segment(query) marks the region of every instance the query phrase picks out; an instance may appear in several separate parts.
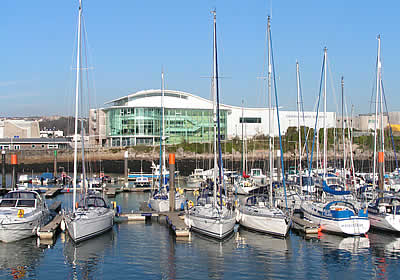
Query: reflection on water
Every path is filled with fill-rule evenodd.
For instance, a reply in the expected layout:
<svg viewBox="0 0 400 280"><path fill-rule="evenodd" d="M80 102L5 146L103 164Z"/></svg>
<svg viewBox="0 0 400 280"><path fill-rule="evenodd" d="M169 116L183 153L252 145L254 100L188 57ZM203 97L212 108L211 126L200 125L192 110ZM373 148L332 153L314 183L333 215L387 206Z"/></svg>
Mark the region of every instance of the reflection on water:
<svg viewBox="0 0 400 280"><path fill-rule="evenodd" d="M95 238L75 245L67 235L61 233L52 247L41 248L37 246L36 239L32 238L9 244L0 243L0 279L8 279L21 277L25 279L147 279L340 279L397 279L400 275L400 236L378 232L370 232L367 237L346 237L328 234L322 234L311 236L291 232L286 239L281 239L240 228L227 239L222 242L194 233L189 238L177 239L166 225L154 221L149 223L128 223L116 224L113 230ZM148 193L118 193L115 199L125 212L138 210L141 202L147 199ZM71 204L72 194L60 194L56 199L63 202L63 206Z"/></svg>
<svg viewBox="0 0 400 280"><path fill-rule="evenodd" d="M35 274L36 267L40 265L40 262L44 255L44 249L39 247L38 243L36 238L28 238L17 242L9 243L0 243L0 278L11 278L18 279L28 277L34 278L38 276Z"/></svg>
<svg viewBox="0 0 400 280"><path fill-rule="evenodd" d="M73 274L79 279L93 279L95 275L102 275L97 273L101 271L104 264L104 259L107 254L109 249L112 248L114 240L114 231L110 230L104 234L77 244L72 241L68 234L63 233L61 237L65 239L63 251L66 260L71 266L73 270Z"/></svg>

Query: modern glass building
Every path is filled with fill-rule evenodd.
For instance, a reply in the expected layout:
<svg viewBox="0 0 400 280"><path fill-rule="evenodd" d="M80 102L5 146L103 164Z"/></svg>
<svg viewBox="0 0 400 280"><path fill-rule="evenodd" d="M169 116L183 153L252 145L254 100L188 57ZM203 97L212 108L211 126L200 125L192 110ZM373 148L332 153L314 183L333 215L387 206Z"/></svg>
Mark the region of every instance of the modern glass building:
<svg viewBox="0 0 400 280"><path fill-rule="evenodd" d="M162 111L164 108L164 133L167 145L185 142L212 142L214 132L213 125L213 101L185 92L172 90L165 90L163 106L161 106L161 89L141 91L107 102L105 108L90 110L89 127L89 133L92 145L96 146L113 147L133 146L142 144L149 145L156 145L160 143ZM221 136L223 140L235 137L242 137L242 131L245 137L252 137L256 135L267 135L269 131L269 108L245 108L220 104L220 118ZM281 133L285 133L288 127L297 125L297 112L280 110ZM301 124L310 127L314 127L317 112L305 112ZM330 111L326 116L327 127L334 127L336 123L336 114ZM278 128L276 114L276 110L273 109L273 117L271 131L274 137L278 135ZM322 123L323 113L319 113L319 123Z"/></svg>
<svg viewBox="0 0 400 280"><path fill-rule="evenodd" d="M148 90L138 92L128 96L108 102L111 106L101 109L102 112L91 113L92 116L103 113L104 117L106 130L107 146L117 147L122 146L132 146L141 144L154 145L160 142L162 117L161 94L161 90ZM179 91L165 90L164 97L164 133L167 144L173 144L185 142L208 142L213 140L213 111L212 102L203 98ZM227 133L227 116L230 111L221 107L220 115L221 138L225 140ZM90 120L97 121L97 115Z"/></svg>

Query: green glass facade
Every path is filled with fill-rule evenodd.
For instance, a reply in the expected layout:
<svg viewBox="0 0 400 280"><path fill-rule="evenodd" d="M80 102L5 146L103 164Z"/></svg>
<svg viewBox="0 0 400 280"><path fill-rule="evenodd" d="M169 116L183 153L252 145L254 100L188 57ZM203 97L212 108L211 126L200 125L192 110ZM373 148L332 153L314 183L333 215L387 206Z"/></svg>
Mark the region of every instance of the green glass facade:
<svg viewBox="0 0 400 280"><path fill-rule="evenodd" d="M126 108L111 108L107 109L107 134L110 146L130 146L142 144L154 145L160 142L160 138L161 108L147 108L130 107ZM213 138L212 110L200 109L168 109L164 109L165 125L164 133L166 137L166 144L175 144L185 142L210 142ZM221 139L225 139L227 134L227 110L220 110Z"/></svg>

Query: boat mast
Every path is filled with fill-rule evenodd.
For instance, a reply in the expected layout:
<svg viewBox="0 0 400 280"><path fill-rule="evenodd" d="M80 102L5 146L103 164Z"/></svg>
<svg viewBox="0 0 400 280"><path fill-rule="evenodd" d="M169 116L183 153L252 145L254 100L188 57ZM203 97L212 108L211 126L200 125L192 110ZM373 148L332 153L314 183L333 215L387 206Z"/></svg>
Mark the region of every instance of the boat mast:
<svg viewBox="0 0 400 280"><path fill-rule="evenodd" d="M271 124L272 116L272 85L271 78L272 80L271 74L272 76L271 54L270 29L270 16L268 16L267 23L267 33L268 55L268 94L269 102L268 100L269 120L269 165L270 169L269 188L269 201L271 208L273 204L272 197L273 185L272 187L273 175L273 169L272 148L272 122Z"/></svg>
<svg viewBox="0 0 400 280"><path fill-rule="evenodd" d="M159 189L160 191L163 187L165 182L165 175L163 171L165 164L165 144L164 123L164 73L162 69L161 78L161 126L160 137L161 135L160 144L160 163L159 167L160 171L160 180Z"/></svg>
<svg viewBox="0 0 400 280"><path fill-rule="evenodd" d="M323 121L324 129L324 152L323 157L324 155L323 162L323 170L324 178L325 180L327 165L327 137L326 118L326 114L327 98L326 93L327 83L326 85L327 79L327 49L325 46L324 51L324 58L325 62L324 67L325 67L324 72L324 117Z"/></svg>
<svg viewBox="0 0 400 280"><path fill-rule="evenodd" d="M300 63L296 62L296 66L297 94L297 100L298 120L298 138L299 163L299 178L300 188L302 191L302 173L301 175L302 167L302 162L301 164L302 154L301 136L300 123L300 109L301 111L300 104L301 103L300 96L300 85L299 68L299 64Z"/></svg>
<svg viewBox="0 0 400 280"><path fill-rule="evenodd" d="M380 54L381 43L380 40L380 36L379 34L377 38L378 42L377 61L376 68L377 66L376 86L375 114L375 118L374 137L374 146L373 167L373 188L375 191L376 181L375 183L376 167L376 161L377 141L377 133L378 113L378 101L380 82L380 73L381 69Z"/></svg>
<svg viewBox="0 0 400 280"><path fill-rule="evenodd" d="M242 177L245 173L245 151L244 134L244 101L242 98L242 128L241 126L242 132Z"/></svg>
<svg viewBox="0 0 400 280"><path fill-rule="evenodd" d="M346 187L346 174L345 176L346 168L346 152L345 137L345 133L344 108L344 79L342 75L341 82L342 100L342 132L343 150L343 162L342 175L344 184Z"/></svg>
<svg viewBox="0 0 400 280"><path fill-rule="evenodd" d="M216 10L215 10L211 12L213 15L213 69L212 84L213 106L213 119L214 137L213 141L214 153L214 170L213 175L214 183L213 192L214 198L214 202L216 202L217 184L218 161L217 160L217 113L216 98L216 86L217 82L216 71L217 63L216 58L217 60L216 53Z"/></svg>
<svg viewBox="0 0 400 280"><path fill-rule="evenodd" d="M78 19L77 50L76 77L75 100L75 126L74 137L75 135L74 144L74 163L73 186L73 212L75 212L76 204L76 196L77 174L77 142L78 120L78 112L79 90L80 67L81 45L81 28L82 6L82 0L79 0L79 10Z"/></svg>

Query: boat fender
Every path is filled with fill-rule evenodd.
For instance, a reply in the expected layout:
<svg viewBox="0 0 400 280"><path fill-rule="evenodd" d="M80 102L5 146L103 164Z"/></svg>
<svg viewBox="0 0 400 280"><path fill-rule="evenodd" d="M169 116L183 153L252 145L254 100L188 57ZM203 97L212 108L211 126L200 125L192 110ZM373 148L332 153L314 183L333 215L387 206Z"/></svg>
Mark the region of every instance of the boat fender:
<svg viewBox="0 0 400 280"><path fill-rule="evenodd" d="M39 238L40 236L40 229L41 229L39 225L36 229L36 234Z"/></svg>
<svg viewBox="0 0 400 280"><path fill-rule="evenodd" d="M191 200L189 200L188 203L188 208L192 208L194 205L193 201Z"/></svg>
<svg viewBox="0 0 400 280"><path fill-rule="evenodd" d="M120 215L122 211L121 210L121 206L119 205L116 206L117 215Z"/></svg>
<svg viewBox="0 0 400 280"><path fill-rule="evenodd" d="M66 230L66 226L65 221L63 218L61 221L60 227L63 232Z"/></svg>
<svg viewBox="0 0 400 280"><path fill-rule="evenodd" d="M75 207L75 209L78 209L79 204L77 203L79 202L76 202Z"/></svg>

